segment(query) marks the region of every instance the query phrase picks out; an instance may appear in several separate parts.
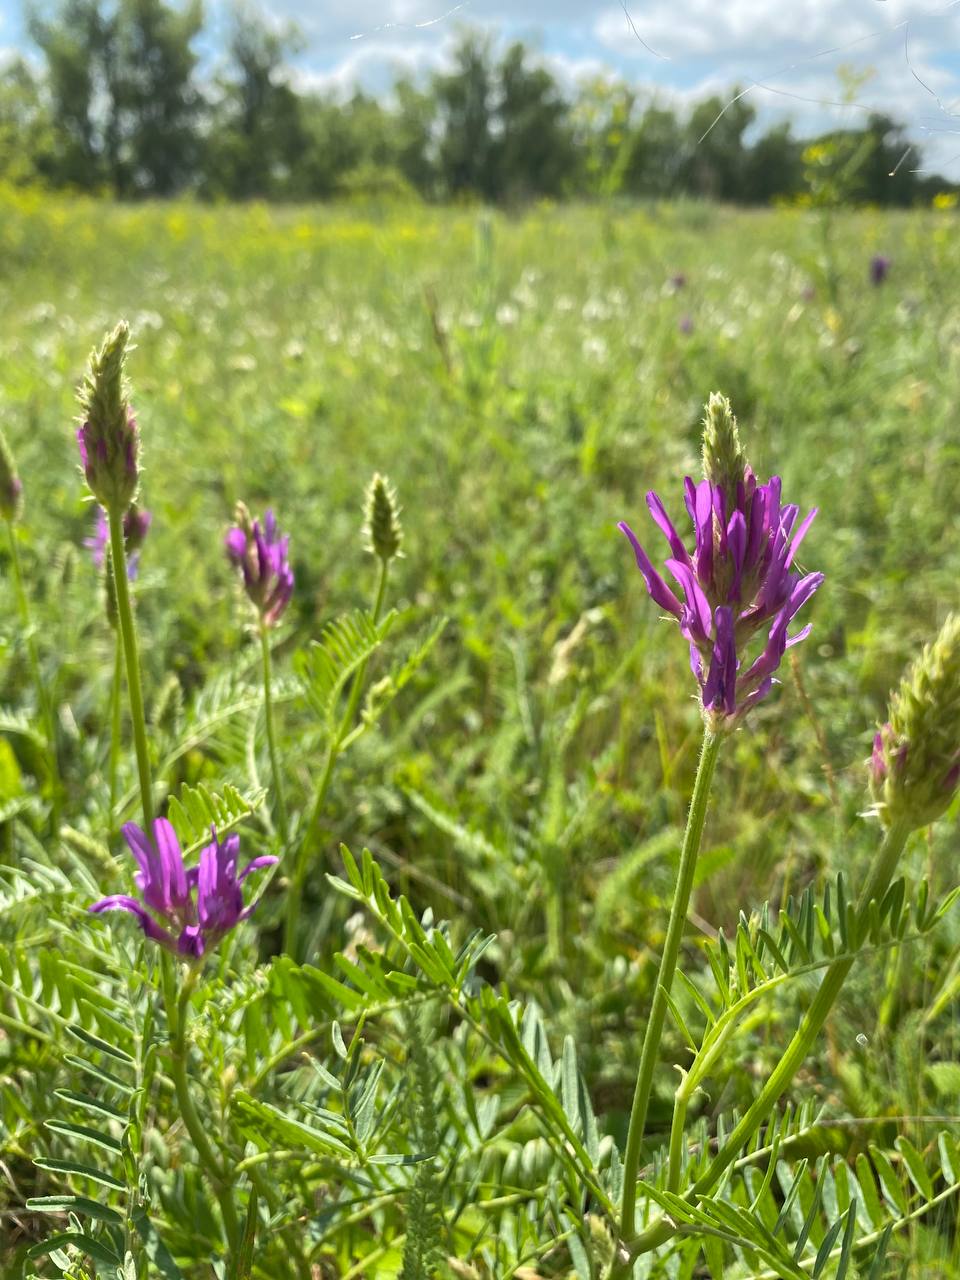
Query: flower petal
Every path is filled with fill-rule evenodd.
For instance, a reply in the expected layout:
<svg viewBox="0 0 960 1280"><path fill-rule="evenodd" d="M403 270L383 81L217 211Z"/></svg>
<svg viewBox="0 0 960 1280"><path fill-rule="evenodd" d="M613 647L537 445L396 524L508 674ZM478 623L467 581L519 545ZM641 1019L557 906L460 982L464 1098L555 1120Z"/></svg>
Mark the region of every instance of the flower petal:
<svg viewBox="0 0 960 1280"><path fill-rule="evenodd" d="M671 559L666 562L667 567L683 589L686 599L686 607L681 618L681 628L687 627L689 631L689 638L704 642L709 639L712 628L712 621L709 602L692 569L687 565Z"/></svg>
<svg viewBox="0 0 960 1280"><path fill-rule="evenodd" d="M89 912L98 914L110 910L125 910L135 917L145 936L172 950L176 947L171 935L161 927L137 900L125 895L114 895L94 903L88 908Z"/></svg>
<svg viewBox="0 0 960 1280"><path fill-rule="evenodd" d="M647 505L652 517L666 537L670 546L673 557L682 561L689 561L689 556L684 545L666 511L661 499L654 491L649 491L646 496Z"/></svg>
<svg viewBox="0 0 960 1280"><path fill-rule="evenodd" d="M275 865L281 860L277 857L272 855L261 855L251 860L239 875L237 880L242 881L249 874L255 870L268 866Z"/></svg>
<svg viewBox="0 0 960 1280"><path fill-rule="evenodd" d="M635 554L637 565L643 575L648 592L655 603L666 609L677 618L681 617L682 607L679 601L653 566L636 536L626 522L619 522L618 527L630 541Z"/></svg>

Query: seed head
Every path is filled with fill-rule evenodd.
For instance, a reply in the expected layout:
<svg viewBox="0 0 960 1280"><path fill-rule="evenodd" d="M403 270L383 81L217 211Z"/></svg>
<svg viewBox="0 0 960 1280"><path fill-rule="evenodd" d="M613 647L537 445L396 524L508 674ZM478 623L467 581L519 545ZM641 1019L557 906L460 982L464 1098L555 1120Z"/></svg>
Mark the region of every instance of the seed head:
<svg viewBox="0 0 960 1280"><path fill-rule="evenodd" d="M365 518L363 530L367 549L385 563L402 554L401 549L403 534L399 518L400 508L396 490L387 477L375 473L365 494Z"/></svg>
<svg viewBox="0 0 960 1280"><path fill-rule="evenodd" d="M125 322L121 322L100 348L91 353L88 368L77 394L81 409L80 425L77 438L84 475L92 494L108 510L126 511L136 496L139 483L139 432L129 401L129 388L125 375L125 361L129 338L129 329Z"/></svg>
<svg viewBox="0 0 960 1280"><path fill-rule="evenodd" d="M888 825L905 819L914 828L934 822L948 807L960 781L960 614L950 614L935 640L926 645L901 682L890 703L889 719L876 734L870 767L871 787L881 818Z"/></svg>
<svg viewBox="0 0 960 1280"><path fill-rule="evenodd" d="M0 516L11 523L19 519L23 509L22 483L17 472L15 460L4 435L0 430Z"/></svg>

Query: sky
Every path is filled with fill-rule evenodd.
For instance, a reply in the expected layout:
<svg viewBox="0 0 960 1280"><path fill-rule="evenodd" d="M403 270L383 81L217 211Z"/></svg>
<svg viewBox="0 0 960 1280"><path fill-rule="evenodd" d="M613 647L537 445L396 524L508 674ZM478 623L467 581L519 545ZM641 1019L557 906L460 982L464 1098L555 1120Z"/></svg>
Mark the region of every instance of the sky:
<svg viewBox="0 0 960 1280"><path fill-rule="evenodd" d="M678 105L714 93L730 98L734 84L746 89L762 126L790 117L800 135L862 121L870 110L881 110L903 121L920 148L904 164L960 178L960 0L622 0L388 0L271 0L258 6L278 22L293 20L301 31L305 45L295 64L299 82L324 91L347 92L357 84L371 91L385 91L398 72L420 76L448 65L459 30L465 25L490 29L505 39L521 38L532 44L565 85L591 74L618 75ZM21 0L0 0L0 51L26 48ZM227 21L227 0L207 0L209 57L213 57ZM860 77L854 103L846 103L838 72L845 67Z"/></svg>

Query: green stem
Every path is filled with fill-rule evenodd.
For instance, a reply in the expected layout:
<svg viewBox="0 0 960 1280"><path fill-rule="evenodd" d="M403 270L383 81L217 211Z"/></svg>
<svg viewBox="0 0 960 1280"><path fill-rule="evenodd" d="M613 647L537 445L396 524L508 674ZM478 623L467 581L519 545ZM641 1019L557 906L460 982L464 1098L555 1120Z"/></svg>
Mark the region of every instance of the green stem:
<svg viewBox="0 0 960 1280"><path fill-rule="evenodd" d="M284 848L289 845L289 825L275 736L272 697L271 666L271 657L269 639L269 630L261 614L259 622L262 654L264 697L264 711L269 752L275 792L280 833Z"/></svg>
<svg viewBox="0 0 960 1280"><path fill-rule="evenodd" d="M153 839L153 821L154 815L152 785L135 624L130 599L121 510L114 508L108 512L113 570L119 624L124 654L130 703L130 708L145 828L148 838Z"/></svg>
<svg viewBox="0 0 960 1280"><path fill-rule="evenodd" d="M120 752L122 725L121 691L123 654L120 638L116 637L114 669L111 688L111 735L108 771L109 783L109 814L110 836L114 834L116 815L119 756Z"/></svg>
<svg viewBox="0 0 960 1280"><path fill-rule="evenodd" d="M296 852L290 886L287 892L287 906L284 935L284 951L291 957L295 956L300 907L306 875L308 853L313 845L338 756L348 733L353 724L365 682L368 661L366 659L358 668L353 681L344 714L330 739L320 780L303 837ZM373 623L378 623L382 612L389 572L389 560L381 559L378 583L373 612Z"/></svg>
<svg viewBox="0 0 960 1280"><path fill-rule="evenodd" d="M181 986L179 996L175 996L176 978L173 959L165 951L161 956L164 968L163 981L168 1017L172 1033L171 1051L172 1059L172 1075L181 1118L217 1196L221 1209L229 1248L234 1251L240 1239L240 1229L233 1198L233 1182L228 1166L222 1164L214 1151L194 1104L188 1078L187 1031L190 1002L198 970L192 968Z"/></svg>
<svg viewBox="0 0 960 1280"><path fill-rule="evenodd" d="M722 737L705 726L699 761L680 858L678 877L652 1005L643 1043L635 1092L631 1111L624 1162L621 1219L621 1238L628 1241L634 1236L638 1168L648 1109L668 1002L687 916L712 782Z"/></svg>
<svg viewBox="0 0 960 1280"><path fill-rule="evenodd" d="M12 569L17 605L23 631L31 673L47 746L48 767L50 771L53 828L55 833L59 827L59 810L61 787L58 760L56 726L53 711L48 692L43 679L35 636L31 621L30 605L24 584L16 533L13 521L7 520Z"/></svg>
<svg viewBox="0 0 960 1280"><path fill-rule="evenodd" d="M856 958L848 956L829 966L819 989L790 1042L760 1093L728 1136L724 1145L687 1195L693 1200L709 1192L739 1155L744 1145L766 1120L811 1050ZM910 830L908 825L899 822L888 829L858 901L857 912L860 926L865 922L871 901L880 900L889 886ZM661 1218L645 1231L630 1247L631 1257L650 1251L674 1235L674 1227Z"/></svg>
<svg viewBox="0 0 960 1280"><path fill-rule="evenodd" d="M685 1092L678 1091L675 1097L669 1147L669 1156L667 1190L675 1194L679 1189L681 1176L688 1103Z"/></svg>

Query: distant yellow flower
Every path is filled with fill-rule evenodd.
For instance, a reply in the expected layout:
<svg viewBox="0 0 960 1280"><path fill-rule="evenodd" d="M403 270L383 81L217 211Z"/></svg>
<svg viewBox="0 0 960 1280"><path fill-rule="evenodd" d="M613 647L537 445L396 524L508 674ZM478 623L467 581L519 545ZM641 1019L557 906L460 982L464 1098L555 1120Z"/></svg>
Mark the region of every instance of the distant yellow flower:
<svg viewBox="0 0 960 1280"><path fill-rule="evenodd" d="M957 193L951 192L942 192L937 194L933 197L932 204L933 208L937 210L951 210L957 207L959 197Z"/></svg>

